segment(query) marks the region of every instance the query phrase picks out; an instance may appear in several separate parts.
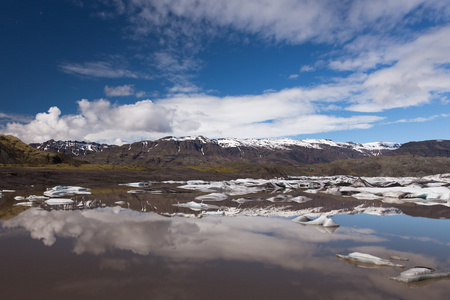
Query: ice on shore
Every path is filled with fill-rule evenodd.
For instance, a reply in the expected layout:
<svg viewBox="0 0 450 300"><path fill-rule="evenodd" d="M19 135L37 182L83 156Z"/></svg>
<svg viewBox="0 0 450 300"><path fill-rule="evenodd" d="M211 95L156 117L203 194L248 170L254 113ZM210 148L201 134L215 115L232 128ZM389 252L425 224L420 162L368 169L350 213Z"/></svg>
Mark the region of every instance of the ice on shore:
<svg viewBox="0 0 450 300"><path fill-rule="evenodd" d="M401 282L408 283L426 280L450 277L450 272L435 272L435 270L431 268L425 267L415 267L402 272L399 276L393 277L389 277L390 279Z"/></svg>
<svg viewBox="0 0 450 300"><path fill-rule="evenodd" d="M336 255L337 257L345 261L348 261L353 263L360 264L364 265L364 264L380 266L386 266L403 268L405 266L400 264L396 264L387 259L383 259L379 257L364 253L358 252L353 252L347 255L337 254Z"/></svg>

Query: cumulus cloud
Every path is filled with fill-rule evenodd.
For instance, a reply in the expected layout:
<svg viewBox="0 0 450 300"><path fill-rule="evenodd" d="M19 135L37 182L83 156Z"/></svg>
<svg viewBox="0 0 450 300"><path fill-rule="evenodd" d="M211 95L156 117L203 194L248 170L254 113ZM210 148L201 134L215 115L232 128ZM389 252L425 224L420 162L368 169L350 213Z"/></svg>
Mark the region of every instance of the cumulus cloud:
<svg viewBox="0 0 450 300"><path fill-rule="evenodd" d="M143 136L154 134L162 135L161 134L172 132L171 121L173 112L149 100L139 101L134 104L126 105L113 105L109 101L102 99L90 102L84 99L77 102L78 104L80 113L76 115L62 115L61 110L57 107L52 107L45 113L40 113L36 115L35 119L28 123L24 124L15 122L7 124L3 132L15 135L27 142L38 142L51 139L64 140L72 139L74 140L105 141L113 143L121 139L126 141L131 140L139 140Z"/></svg>
<svg viewBox="0 0 450 300"><path fill-rule="evenodd" d="M341 130L370 128L382 120L383 116L371 114L395 108L423 105L435 100L445 106L448 102L447 97L450 90L450 71L448 67L450 63L450 39L450 26L443 26L424 33L407 43L390 45L386 50L390 57L381 55L377 63L389 64L374 71L356 72L347 77L336 77L330 82L315 86L284 89L277 91L273 90L260 94L219 97L200 93L196 86L182 85L173 87L169 96L152 101L146 100L126 105L112 105L108 100L78 101L80 114L74 115L65 115L56 107L50 108L47 113L37 114L34 120L25 124L14 122L8 123L2 131L16 135L27 142L55 139L83 139L93 141L119 142L158 138L167 134L179 136L190 135L203 135L213 138L231 136L239 138L257 138L291 136L303 134L320 133ZM105 88L105 92L117 95L131 93L132 85ZM330 115L330 109L339 111L340 115ZM360 68L357 63L355 68Z"/></svg>
<svg viewBox="0 0 450 300"><path fill-rule="evenodd" d="M107 85L104 87L104 91L106 95L106 96L110 97L125 96L129 96L134 95L134 86L132 85L125 85L113 87Z"/></svg>
<svg viewBox="0 0 450 300"><path fill-rule="evenodd" d="M96 141L112 143L131 142L144 139L155 139L168 134L177 136L194 135L203 135L213 138L227 137L250 138L279 137L293 135L363 128L369 128L384 118L378 116L357 114L347 117L327 115L321 112L334 103L338 104L352 93L355 86L347 84L324 85L309 89L295 88L256 95L250 95L219 97L203 94L178 94L153 101L147 100L139 101L134 104L114 105L104 99L94 101L82 100L78 101L79 115L63 115L59 107L52 107L45 113L39 113L30 123L8 123L3 131L17 136L26 142L40 142L50 139L66 140L70 139Z"/></svg>

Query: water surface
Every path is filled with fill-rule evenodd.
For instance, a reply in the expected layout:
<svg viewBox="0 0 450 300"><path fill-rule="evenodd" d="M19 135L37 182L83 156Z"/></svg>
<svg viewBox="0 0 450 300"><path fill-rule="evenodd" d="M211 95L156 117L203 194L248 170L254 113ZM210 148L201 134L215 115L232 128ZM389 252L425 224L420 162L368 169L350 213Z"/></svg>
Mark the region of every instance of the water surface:
<svg viewBox="0 0 450 300"><path fill-rule="evenodd" d="M450 270L450 237L445 233L450 227L450 221L404 216L340 215L333 217L341 226L331 233L315 227L296 224L287 218L247 217L224 217L210 216L199 219L176 217L169 218L152 213L109 207L80 211L49 211L32 208L7 221L2 221L0 244L2 294L5 299L58 299L92 299L96 298L119 299L203 299L210 298L219 299L242 298L275 299L304 296L337 299L423 299L444 299L450 291L450 280L440 280L404 285L387 278L399 274L403 269L386 267L370 268L351 265L337 258L336 254L357 251L387 258L393 255L410 259L402 262L406 268L420 265L442 270Z"/></svg>

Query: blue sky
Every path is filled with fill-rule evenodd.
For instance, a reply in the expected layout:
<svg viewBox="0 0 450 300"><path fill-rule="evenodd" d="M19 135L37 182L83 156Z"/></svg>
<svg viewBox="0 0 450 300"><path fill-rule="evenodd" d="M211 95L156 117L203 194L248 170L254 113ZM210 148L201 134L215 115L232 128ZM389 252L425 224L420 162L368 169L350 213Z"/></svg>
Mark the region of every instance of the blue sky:
<svg viewBox="0 0 450 300"><path fill-rule="evenodd" d="M26 142L41 142L49 139L66 140L83 140L118 144L168 136L203 135L210 138L232 137L241 138L327 138L336 141L372 142L377 141L405 142L432 139L450 139L450 5L448 0L379 0L375 1L241 0L2 0L0 4L1 61L0 76L0 132L17 136Z"/></svg>

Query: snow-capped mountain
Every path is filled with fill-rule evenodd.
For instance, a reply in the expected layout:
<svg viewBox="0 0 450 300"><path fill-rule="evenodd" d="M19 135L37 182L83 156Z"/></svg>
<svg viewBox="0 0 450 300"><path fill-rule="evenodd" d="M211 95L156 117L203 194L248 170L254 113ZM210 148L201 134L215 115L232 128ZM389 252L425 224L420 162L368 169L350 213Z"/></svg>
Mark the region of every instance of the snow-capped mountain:
<svg viewBox="0 0 450 300"><path fill-rule="evenodd" d="M118 146L112 145L102 144L86 142L74 141L56 141L52 139L43 143L33 143L29 145L41 151L54 152L58 152L63 153L69 156L74 157L85 156L93 153L100 152L106 149L117 147Z"/></svg>
<svg viewBox="0 0 450 300"><path fill-rule="evenodd" d="M397 149L401 144L381 142L362 144L350 142L336 142L325 139L307 139L303 140L283 139L241 139L229 138L211 139L201 136L177 137L168 136L154 141L144 141L118 146L102 145L94 143L68 141L68 142L51 140L41 144L31 144L36 148L46 151L62 152L72 156L83 156L83 159L95 163L158 165L189 165L227 163L237 161L255 163L275 163L289 165L330 162L337 159L360 158L375 156Z"/></svg>

